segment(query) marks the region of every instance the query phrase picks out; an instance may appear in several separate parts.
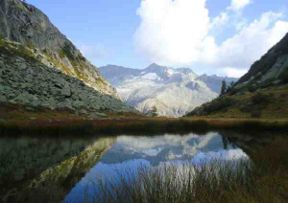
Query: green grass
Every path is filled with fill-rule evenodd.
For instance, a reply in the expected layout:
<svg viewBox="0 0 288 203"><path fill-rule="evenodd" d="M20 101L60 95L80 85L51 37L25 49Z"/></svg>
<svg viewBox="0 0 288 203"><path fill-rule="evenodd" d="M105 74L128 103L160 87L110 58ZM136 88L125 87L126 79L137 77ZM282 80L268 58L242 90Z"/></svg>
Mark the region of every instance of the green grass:
<svg viewBox="0 0 288 203"><path fill-rule="evenodd" d="M0 53L3 52L6 54L10 55L14 57L16 56L20 56L31 60L36 60L33 52L31 48L26 47L18 43L5 40L0 38Z"/></svg>
<svg viewBox="0 0 288 203"><path fill-rule="evenodd" d="M280 118L287 119L288 117L288 85L283 85L276 87L270 87L258 90L254 92L247 91L237 94L228 94L218 98L208 103L203 105L195 110L186 116L201 116L211 118L253 118L272 119L276 119Z"/></svg>

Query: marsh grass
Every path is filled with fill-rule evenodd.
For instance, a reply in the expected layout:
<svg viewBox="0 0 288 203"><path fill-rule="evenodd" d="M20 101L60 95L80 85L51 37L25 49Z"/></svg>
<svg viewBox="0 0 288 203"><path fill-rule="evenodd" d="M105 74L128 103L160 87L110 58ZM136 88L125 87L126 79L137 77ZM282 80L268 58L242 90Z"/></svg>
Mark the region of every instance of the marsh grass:
<svg viewBox="0 0 288 203"><path fill-rule="evenodd" d="M86 196L86 198L89 202L128 203L148 203L153 202L162 203L179 202L183 203L200 202L206 203L255 202L265 202L269 203L280 202L287 202L288 196L288 161L287 157L288 147L288 143L287 139L276 139L273 143L266 146L256 147L253 151L249 153L250 159L244 159L236 162L228 161L215 161L201 165L193 166L191 162L179 164L164 164L160 167L141 167L136 171L127 171L119 173L117 180L96 182L97 184L98 193L90 199Z"/></svg>
<svg viewBox="0 0 288 203"><path fill-rule="evenodd" d="M203 166L194 166L188 163L178 164L169 164L155 168L141 167L136 174L130 171L119 174L119 181L112 180L111 182L99 183L100 189L99 195L93 198L93 202L124 202L128 203L133 202L146 203L155 202L159 203L180 202L233 202L233 199L238 196L241 201L247 200L244 195L252 193L255 186L253 183L253 173L250 164L247 162L242 161L237 163L233 162L226 162L225 164L215 161L215 163L211 163Z"/></svg>

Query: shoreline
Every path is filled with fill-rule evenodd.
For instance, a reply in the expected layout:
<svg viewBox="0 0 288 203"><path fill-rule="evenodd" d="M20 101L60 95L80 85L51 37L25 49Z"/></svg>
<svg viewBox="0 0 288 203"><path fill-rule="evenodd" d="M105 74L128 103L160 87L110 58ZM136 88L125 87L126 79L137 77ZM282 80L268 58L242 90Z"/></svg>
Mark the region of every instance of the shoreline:
<svg viewBox="0 0 288 203"><path fill-rule="evenodd" d="M126 118L96 119L87 119L78 117L80 118L67 119L43 120L45 119L37 120L4 120L0 121L0 136L10 136L33 135L42 136L40 135L57 136L61 136L68 135L73 136L86 135L84 136L93 135L113 135L117 134L138 135L154 135L166 133L172 133L183 134L191 132L202 134L215 130L226 130L251 131L255 130L278 131L283 131L288 129L288 119L266 119L222 118L179 118L175 119L169 118L132 118L134 117Z"/></svg>

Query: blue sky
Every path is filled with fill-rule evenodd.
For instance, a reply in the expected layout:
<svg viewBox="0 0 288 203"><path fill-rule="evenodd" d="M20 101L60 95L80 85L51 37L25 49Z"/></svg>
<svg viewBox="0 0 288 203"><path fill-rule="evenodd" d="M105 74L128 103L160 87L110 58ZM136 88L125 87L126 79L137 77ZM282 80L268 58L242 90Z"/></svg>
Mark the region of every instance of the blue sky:
<svg viewBox="0 0 288 203"><path fill-rule="evenodd" d="M89 60L97 66L112 64L135 68L144 68L153 62L174 67L190 67L197 73L203 73L235 76L239 76L245 72L251 64L270 48L274 44L281 39L288 30L287 7L287 0L173 0L134 0L130 1L124 0L84 0L80 1L72 0L28 0L28 2L36 6L46 13L50 19L69 39L73 41Z"/></svg>

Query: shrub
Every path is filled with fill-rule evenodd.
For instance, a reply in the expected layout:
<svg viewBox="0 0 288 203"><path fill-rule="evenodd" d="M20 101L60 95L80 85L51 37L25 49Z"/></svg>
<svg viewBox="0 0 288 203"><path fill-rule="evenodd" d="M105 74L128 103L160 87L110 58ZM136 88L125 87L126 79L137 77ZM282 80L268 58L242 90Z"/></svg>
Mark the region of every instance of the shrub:
<svg viewBox="0 0 288 203"><path fill-rule="evenodd" d="M65 43L61 51L60 52L60 56L62 57L66 56L69 58L67 59L74 60L75 60L75 57L73 51L71 47L72 46L67 43Z"/></svg>
<svg viewBox="0 0 288 203"><path fill-rule="evenodd" d="M250 92L254 92L258 89L257 88L255 85L251 84L250 83L247 87L247 90Z"/></svg>
<svg viewBox="0 0 288 203"><path fill-rule="evenodd" d="M252 111L251 112L251 117L254 118L260 118L262 114L261 110L257 109L256 109Z"/></svg>
<svg viewBox="0 0 288 203"><path fill-rule="evenodd" d="M281 77L282 81L284 84L288 83L288 67L286 67L284 72L282 73Z"/></svg>
<svg viewBox="0 0 288 203"><path fill-rule="evenodd" d="M211 113L219 111L226 111L228 107L232 106L235 102L232 98L228 97L221 97L219 98L214 100L205 107L205 110L208 114Z"/></svg>
<svg viewBox="0 0 288 203"><path fill-rule="evenodd" d="M269 97L273 96L272 95L268 95L261 93L257 93L251 97L251 101L253 105L266 105L268 104L270 100Z"/></svg>

